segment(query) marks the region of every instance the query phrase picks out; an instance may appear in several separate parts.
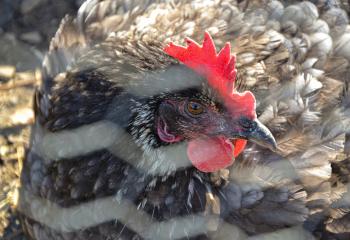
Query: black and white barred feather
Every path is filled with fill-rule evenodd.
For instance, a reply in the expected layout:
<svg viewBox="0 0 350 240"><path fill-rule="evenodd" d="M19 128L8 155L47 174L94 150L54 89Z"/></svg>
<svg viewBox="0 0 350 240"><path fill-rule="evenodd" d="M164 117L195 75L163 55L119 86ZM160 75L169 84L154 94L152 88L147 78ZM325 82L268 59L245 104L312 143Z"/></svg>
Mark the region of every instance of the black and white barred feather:
<svg viewBox="0 0 350 240"><path fill-rule="evenodd" d="M31 145L23 168L20 205L23 226L29 238L36 239L257 239L263 237L298 239L350 239L349 170L350 134L349 89L350 33L347 14L334 1L321 1L284 3L276 0L252 1L219 0L215 1L150 1L89 0L84 3L75 17L65 16L51 44L43 64L44 80L35 98L36 122L32 132ZM260 120L270 128L278 142L278 151L274 153L251 143L231 168L212 174L201 173L191 168L177 171L170 167L159 171L159 176L150 173L167 164L142 163L149 169L144 171L134 159L142 159L145 153L157 155L157 159L164 159L172 153L162 158L160 152L153 151L150 124L154 112L152 101L146 102L130 97L130 91L139 91L141 95L157 86L132 81L150 70L164 68L176 62L160 51L167 41L182 42L186 36L199 41L206 29L219 47L229 40L237 56L238 88L252 90L257 98L257 112ZM136 120L130 126L130 119Z"/></svg>

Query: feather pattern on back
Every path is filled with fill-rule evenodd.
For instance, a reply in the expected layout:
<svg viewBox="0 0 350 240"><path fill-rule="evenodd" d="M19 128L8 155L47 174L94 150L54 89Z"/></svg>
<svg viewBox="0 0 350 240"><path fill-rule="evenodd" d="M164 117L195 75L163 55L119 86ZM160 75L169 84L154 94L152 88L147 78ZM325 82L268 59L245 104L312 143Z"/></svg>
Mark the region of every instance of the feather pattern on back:
<svg viewBox="0 0 350 240"><path fill-rule="evenodd" d="M24 211L22 222L28 236L34 239L165 239L225 239L232 235L237 239L253 239L261 237L286 237L296 236L300 239L350 239L349 173L350 133L350 97L349 90L350 34L347 14L333 1L306 1L287 4L276 0L246 1L217 0L213 1L181 0L176 1L88 0L81 7L75 17L67 16L63 19L43 63L44 81L36 93L36 122L33 128L31 144L22 175L23 192L21 196L23 209L31 209L29 215ZM250 143L230 168L211 174L204 174L193 171L177 171L166 177L153 177L137 169L137 164L123 162L114 154L120 145L131 140L127 134L118 135L120 139L114 139L113 134L121 129L108 130L96 136L96 129L104 130L104 126L94 125L89 135L82 127L102 119L111 120L118 116L117 124L123 127L128 125L127 115L142 112L146 117L153 109L141 103L126 115L124 110L135 103L128 97L130 92L138 96L150 94L157 88L156 80L151 86L137 80L142 72L157 70L179 62L165 54L161 49L171 42L183 45L186 36L200 43L205 30L209 32L218 48L229 42L236 57L237 78L235 84L238 91L250 90L255 95L258 119L269 128L277 140L278 148L275 152ZM146 223L125 215L120 219L94 223L87 220L85 226L78 229L64 225L64 218L75 219L70 210L79 212L79 206L111 196L122 204L124 199L131 203L130 212L148 216ZM50 227L40 220L52 203L66 210L60 226ZM85 146L99 142L114 142L110 148L88 152L82 156L72 154ZM125 149L125 156L142 156L132 141ZM40 199L49 200L45 210L34 210ZM135 121L135 126L147 129L149 122ZM39 153L52 148L50 161ZM162 75L146 75L144 79L162 79ZM128 56L127 71L119 64L124 64L122 56ZM185 220L188 215L203 225L197 228L194 220ZM215 217L202 222L202 215ZM32 203L27 191L37 197ZM65 138L58 134L67 132L72 134ZM46 145L39 143L45 135ZM122 101L123 107L112 106ZM64 148L66 141L73 145ZM58 133L51 137L47 133ZM126 85L130 91L123 91ZM141 139L148 139L146 133ZM83 142L78 139L86 137Z"/></svg>

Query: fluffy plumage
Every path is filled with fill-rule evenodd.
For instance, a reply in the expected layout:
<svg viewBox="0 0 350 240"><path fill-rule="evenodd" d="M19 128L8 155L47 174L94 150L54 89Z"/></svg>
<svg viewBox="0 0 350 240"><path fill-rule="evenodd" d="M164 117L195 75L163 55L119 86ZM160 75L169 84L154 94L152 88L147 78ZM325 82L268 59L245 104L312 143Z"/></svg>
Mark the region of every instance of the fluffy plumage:
<svg viewBox="0 0 350 240"><path fill-rule="evenodd" d="M146 1L90 0L81 7L76 17L65 17L53 41L43 64L44 81L35 98L36 123L33 128L31 144L23 169L20 207L24 229L29 237L35 239L130 239L134 238L159 239L225 239L229 237L239 239L266 237L307 239L316 238L349 239L349 204L348 200L349 108L348 80L349 72L348 21L345 12L331 2L313 4L307 1L284 6L280 1L190 1L160 2ZM165 88L176 91L171 101L177 101L185 96L209 96L200 100L209 106L215 102L216 95L206 86L200 92L187 89L189 85L196 87L203 83L203 77L179 64L177 60L164 53L163 48L171 41L181 46L187 36L200 43L205 30L209 32L218 48L229 41L236 56L237 78L235 84L238 92L249 90L255 95L257 118L271 130L278 144L277 152L249 143L230 168L211 173L204 173L189 166L186 157L186 145L178 144L176 148L167 148L174 144L161 142L153 128L154 114L160 100L171 96L166 92L159 94Z"/></svg>

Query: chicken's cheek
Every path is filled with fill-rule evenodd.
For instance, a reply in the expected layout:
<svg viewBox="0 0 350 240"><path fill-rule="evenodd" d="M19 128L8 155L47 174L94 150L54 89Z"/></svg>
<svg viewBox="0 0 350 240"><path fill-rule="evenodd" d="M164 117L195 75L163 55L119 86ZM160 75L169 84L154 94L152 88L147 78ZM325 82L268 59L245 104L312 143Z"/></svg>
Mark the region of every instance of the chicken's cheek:
<svg viewBox="0 0 350 240"><path fill-rule="evenodd" d="M180 136L176 136L173 134L169 132L168 126L166 122L162 119L161 118L158 120L157 133L159 138L163 141L168 143L172 143L180 141L182 139Z"/></svg>
<svg viewBox="0 0 350 240"><path fill-rule="evenodd" d="M233 154L234 150L233 144L228 140L224 138L220 137L213 138L203 138L199 139L191 140L188 145L187 152L189 158L193 165L198 169L203 172L214 172L229 166L234 162L234 158Z"/></svg>

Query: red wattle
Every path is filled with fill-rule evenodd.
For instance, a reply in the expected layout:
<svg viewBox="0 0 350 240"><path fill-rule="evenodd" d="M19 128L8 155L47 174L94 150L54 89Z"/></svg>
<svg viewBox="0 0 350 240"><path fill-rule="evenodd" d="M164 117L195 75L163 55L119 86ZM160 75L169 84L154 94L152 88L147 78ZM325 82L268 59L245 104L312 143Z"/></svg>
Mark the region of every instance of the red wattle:
<svg viewBox="0 0 350 240"><path fill-rule="evenodd" d="M191 140L188 145L187 152L189 158L193 165L198 169L203 172L214 172L227 167L231 165L234 161L234 147L232 143L228 142L228 140L222 137L216 137L214 138L203 138L199 139Z"/></svg>
<svg viewBox="0 0 350 240"><path fill-rule="evenodd" d="M234 139L236 140L232 140L232 142L234 146L234 157L237 157L244 149L247 143L247 140L241 139Z"/></svg>

